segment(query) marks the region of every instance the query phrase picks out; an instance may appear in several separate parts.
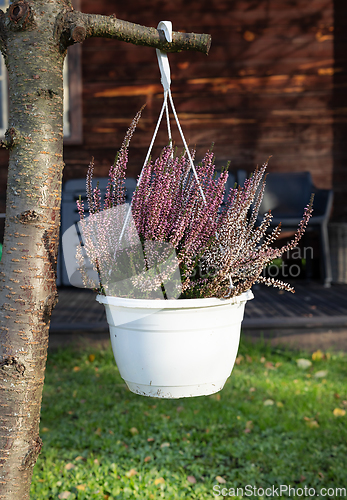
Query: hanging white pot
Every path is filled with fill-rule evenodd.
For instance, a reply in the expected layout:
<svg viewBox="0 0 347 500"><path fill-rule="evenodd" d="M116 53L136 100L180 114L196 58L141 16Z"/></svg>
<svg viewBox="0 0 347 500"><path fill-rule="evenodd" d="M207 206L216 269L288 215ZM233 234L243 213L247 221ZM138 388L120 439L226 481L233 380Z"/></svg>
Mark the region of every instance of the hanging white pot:
<svg viewBox="0 0 347 500"><path fill-rule="evenodd" d="M178 398L212 394L222 389L233 368L238 350L241 326L246 301L254 298L251 290L231 299L204 298L199 299L157 300L131 299L97 295L97 301L105 305L113 351L120 374L131 391L137 394L160 398Z"/></svg>

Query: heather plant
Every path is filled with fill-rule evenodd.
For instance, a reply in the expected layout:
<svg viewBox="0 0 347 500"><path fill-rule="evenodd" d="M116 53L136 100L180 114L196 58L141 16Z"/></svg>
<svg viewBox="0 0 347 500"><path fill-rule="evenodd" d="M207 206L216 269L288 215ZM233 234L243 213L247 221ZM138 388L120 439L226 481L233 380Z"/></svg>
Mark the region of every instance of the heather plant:
<svg viewBox="0 0 347 500"><path fill-rule="evenodd" d="M292 240L280 248L273 247L281 232L280 225L268 232L272 218L271 212L265 214L261 223L257 223L261 203L265 187L267 162L257 169L242 186L234 187L224 196L229 173L226 168L218 175L214 163L214 153L209 149L193 173L187 153L177 154L171 143L164 147L159 157L146 163L142 171L130 207L125 202L125 182L128 157L128 146L142 112L138 112L126 135L121 148L109 173L109 183L102 203L99 187L92 188L94 162L90 164L87 176L87 196L89 217L85 219L83 201L77 202L82 224L85 250L92 265L99 275L99 293L129 297L136 288L137 297L150 298L167 298L175 297L186 298L218 297L225 298L239 295L257 282L294 292L289 284L262 275L264 266L296 246L304 232L312 212L312 199L304 210L303 217ZM80 247L77 254L81 272L86 286L92 286L84 268L82 251ZM171 293L164 284L171 280Z"/></svg>

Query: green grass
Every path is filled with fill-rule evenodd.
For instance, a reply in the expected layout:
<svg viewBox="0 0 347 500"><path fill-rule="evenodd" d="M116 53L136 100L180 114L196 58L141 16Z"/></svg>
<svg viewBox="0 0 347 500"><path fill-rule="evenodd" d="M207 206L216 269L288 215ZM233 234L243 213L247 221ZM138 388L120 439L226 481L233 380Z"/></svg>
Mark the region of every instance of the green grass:
<svg viewBox="0 0 347 500"><path fill-rule="evenodd" d="M258 488L285 485L297 488L316 488L316 498L343 498L338 495L325 496L318 494L321 488L346 487L347 453L347 415L335 416L347 408L347 372L346 355L338 354L311 361L313 365L305 369L298 367L296 360L300 358L313 359L308 354L243 343L240 348L239 362L221 393L212 396L177 400L163 400L147 398L130 393L118 373L111 350L82 352L65 349L49 355L43 398L41 430L44 448L34 469L31 498L37 500L60 499L169 499L215 499L224 487L227 498L242 498L229 489L251 485ZM244 498L264 498L261 493ZM297 498L293 494L283 498Z"/></svg>

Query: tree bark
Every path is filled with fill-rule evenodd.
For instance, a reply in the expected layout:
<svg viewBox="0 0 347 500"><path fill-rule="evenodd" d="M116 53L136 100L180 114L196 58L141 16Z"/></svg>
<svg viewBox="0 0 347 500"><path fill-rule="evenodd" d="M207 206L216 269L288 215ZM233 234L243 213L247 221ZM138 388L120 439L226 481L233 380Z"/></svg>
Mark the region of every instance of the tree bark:
<svg viewBox="0 0 347 500"><path fill-rule="evenodd" d="M209 35L201 35L174 33L172 44L165 42L163 34L152 28L146 28L109 17L84 14L73 10L68 0L16 0L5 13L0 12L0 47L6 61L9 78L10 112L9 127L2 145L10 150L8 177L5 233L2 259L0 266L0 499L13 500L28 500L33 469L42 445L39 435L39 421L46 360L51 312L57 301L56 278L56 261L58 248L63 160L63 62L69 45L94 36L108 37L163 49L167 51L198 50L207 53L210 43Z"/></svg>

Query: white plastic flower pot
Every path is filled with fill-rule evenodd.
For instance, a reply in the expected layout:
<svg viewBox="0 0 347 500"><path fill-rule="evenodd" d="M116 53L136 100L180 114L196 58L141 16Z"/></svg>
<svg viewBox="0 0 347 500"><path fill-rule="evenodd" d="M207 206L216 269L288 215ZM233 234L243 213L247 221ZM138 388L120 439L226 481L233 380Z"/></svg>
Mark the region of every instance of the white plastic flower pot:
<svg viewBox="0 0 347 500"><path fill-rule="evenodd" d="M246 301L254 297L250 290L237 297L230 299L205 298L201 299L155 300L130 299L98 295L97 300L105 306L113 351L120 374L131 391L141 395L160 398L178 398L214 394L222 389L233 368L238 350L241 326Z"/></svg>

